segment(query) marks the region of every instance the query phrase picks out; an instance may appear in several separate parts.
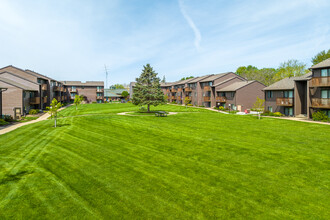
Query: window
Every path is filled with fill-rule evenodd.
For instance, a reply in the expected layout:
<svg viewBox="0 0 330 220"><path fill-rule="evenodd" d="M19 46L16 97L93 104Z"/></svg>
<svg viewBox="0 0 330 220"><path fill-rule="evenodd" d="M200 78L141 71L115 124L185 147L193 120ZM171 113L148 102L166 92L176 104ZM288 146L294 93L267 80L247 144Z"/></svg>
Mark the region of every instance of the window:
<svg viewBox="0 0 330 220"><path fill-rule="evenodd" d="M284 110L284 114L287 116L293 116L293 108L291 107L285 107Z"/></svg>
<svg viewBox="0 0 330 220"><path fill-rule="evenodd" d="M330 90L321 90L321 98L326 98L324 99L329 98L330 98Z"/></svg>
<svg viewBox="0 0 330 220"><path fill-rule="evenodd" d="M284 98L293 98L293 91L284 91Z"/></svg>
<svg viewBox="0 0 330 220"><path fill-rule="evenodd" d="M194 96L197 97L197 92L196 93L195 91Z"/></svg>
<svg viewBox="0 0 330 220"><path fill-rule="evenodd" d="M212 80L211 82L208 83L209 86L212 86L213 84Z"/></svg>
<svg viewBox="0 0 330 220"><path fill-rule="evenodd" d="M325 77L330 76L330 69L321 69L321 77Z"/></svg>
<svg viewBox="0 0 330 220"><path fill-rule="evenodd" d="M230 92L230 97L234 97L235 93L236 92Z"/></svg>
<svg viewBox="0 0 330 220"><path fill-rule="evenodd" d="M70 94L72 99L76 98L75 97L75 94Z"/></svg>
<svg viewBox="0 0 330 220"><path fill-rule="evenodd" d="M267 98L273 98L273 91L267 91L266 94L267 94Z"/></svg>
<svg viewBox="0 0 330 220"><path fill-rule="evenodd" d="M268 110L269 112L273 112L273 110L272 106L268 106Z"/></svg>

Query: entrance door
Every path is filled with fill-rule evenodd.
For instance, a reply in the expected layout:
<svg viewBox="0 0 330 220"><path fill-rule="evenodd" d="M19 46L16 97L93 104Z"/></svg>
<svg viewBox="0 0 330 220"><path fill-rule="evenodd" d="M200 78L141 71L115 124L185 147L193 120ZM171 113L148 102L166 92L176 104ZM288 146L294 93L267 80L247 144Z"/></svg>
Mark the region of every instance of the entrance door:
<svg viewBox="0 0 330 220"><path fill-rule="evenodd" d="M240 113L241 111L241 105L237 105L237 109Z"/></svg>
<svg viewBox="0 0 330 220"><path fill-rule="evenodd" d="M21 119L21 108L15 108L14 110L14 114L15 120Z"/></svg>

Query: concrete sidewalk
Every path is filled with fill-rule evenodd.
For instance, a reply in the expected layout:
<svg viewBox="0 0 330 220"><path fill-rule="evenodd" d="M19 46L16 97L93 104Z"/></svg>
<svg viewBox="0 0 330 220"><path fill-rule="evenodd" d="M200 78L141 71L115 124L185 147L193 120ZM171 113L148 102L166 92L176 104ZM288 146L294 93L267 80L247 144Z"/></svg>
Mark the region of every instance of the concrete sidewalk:
<svg viewBox="0 0 330 220"><path fill-rule="evenodd" d="M38 119L27 122L14 124L15 125L9 125L9 126L4 128L0 130L0 135L10 132L20 127L30 124L36 123L42 121L47 120L50 115L49 113L46 113L44 114L38 118ZM72 105L68 105L58 110L58 112L70 106Z"/></svg>

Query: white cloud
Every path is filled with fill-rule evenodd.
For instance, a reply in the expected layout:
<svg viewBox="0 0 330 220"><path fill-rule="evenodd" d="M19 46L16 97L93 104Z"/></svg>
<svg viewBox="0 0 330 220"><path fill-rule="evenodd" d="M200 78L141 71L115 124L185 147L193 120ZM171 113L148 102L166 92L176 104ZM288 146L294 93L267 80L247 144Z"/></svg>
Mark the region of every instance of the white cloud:
<svg viewBox="0 0 330 220"><path fill-rule="evenodd" d="M195 40L194 43L197 50L200 50L200 43L202 39L201 34L199 30L191 18L187 13L184 7L184 5L183 0L179 0L179 4L180 10L182 14L193 31L195 36Z"/></svg>

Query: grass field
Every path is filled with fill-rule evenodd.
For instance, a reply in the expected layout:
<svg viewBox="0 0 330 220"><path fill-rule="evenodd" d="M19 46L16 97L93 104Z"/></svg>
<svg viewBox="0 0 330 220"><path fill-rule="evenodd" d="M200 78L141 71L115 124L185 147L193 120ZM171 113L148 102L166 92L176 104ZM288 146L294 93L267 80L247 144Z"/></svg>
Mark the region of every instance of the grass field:
<svg viewBox="0 0 330 220"><path fill-rule="evenodd" d="M118 112L135 111L139 108L129 104L91 104L80 106L78 112L72 106L59 113L63 117L58 120L59 127L54 129L52 119L25 126L14 131L0 136L0 219L60 219L64 218L91 219L165 219L290 219L329 219L329 180L330 126L267 118L261 120L248 116L226 115L201 109L172 106L160 106L152 109L163 110L180 113L166 117L121 116Z"/></svg>

